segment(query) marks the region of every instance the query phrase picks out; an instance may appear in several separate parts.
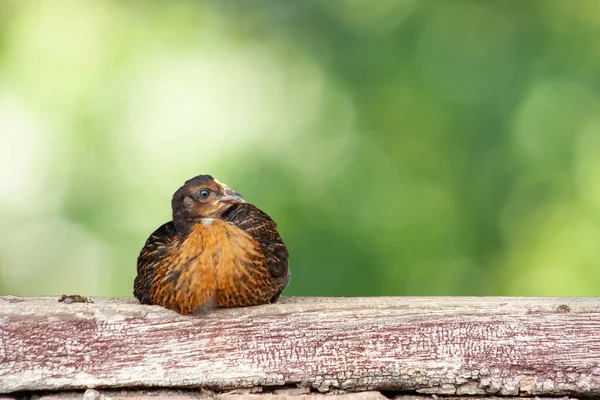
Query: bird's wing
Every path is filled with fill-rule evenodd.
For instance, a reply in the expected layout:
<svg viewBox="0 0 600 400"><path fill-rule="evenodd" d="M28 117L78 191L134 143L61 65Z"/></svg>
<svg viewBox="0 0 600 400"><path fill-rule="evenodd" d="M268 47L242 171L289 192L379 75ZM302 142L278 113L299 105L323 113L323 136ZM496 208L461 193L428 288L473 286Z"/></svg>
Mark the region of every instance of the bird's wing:
<svg viewBox="0 0 600 400"><path fill-rule="evenodd" d="M156 268L163 264L173 249L177 247L179 240L173 222L169 221L161 226L150 235L140 253L137 262L137 275L134 281L134 296L143 304L154 304L150 298L150 291Z"/></svg>
<svg viewBox="0 0 600 400"><path fill-rule="evenodd" d="M276 229L277 224L265 213L252 204L244 203L234 205L226 212L222 218L227 221L232 223L247 233L260 244L270 274L273 280L274 287L277 289L273 297L272 302L276 301L279 296L290 280L290 275L288 267L288 251L279 234Z"/></svg>

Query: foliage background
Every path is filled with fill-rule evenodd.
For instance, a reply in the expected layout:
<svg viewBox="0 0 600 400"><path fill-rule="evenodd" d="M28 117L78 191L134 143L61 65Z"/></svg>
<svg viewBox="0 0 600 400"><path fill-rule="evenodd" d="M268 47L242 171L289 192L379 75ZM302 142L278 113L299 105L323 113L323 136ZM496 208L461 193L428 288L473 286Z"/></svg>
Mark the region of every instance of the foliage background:
<svg viewBox="0 0 600 400"><path fill-rule="evenodd" d="M151 231L170 218L170 196L187 179L202 172L213 174L273 216L291 252L292 281L286 295L600 295L600 0L459 0L146 1L74 0L36 1L0 0L0 293L20 295L78 294L97 296L131 296L137 254Z"/></svg>

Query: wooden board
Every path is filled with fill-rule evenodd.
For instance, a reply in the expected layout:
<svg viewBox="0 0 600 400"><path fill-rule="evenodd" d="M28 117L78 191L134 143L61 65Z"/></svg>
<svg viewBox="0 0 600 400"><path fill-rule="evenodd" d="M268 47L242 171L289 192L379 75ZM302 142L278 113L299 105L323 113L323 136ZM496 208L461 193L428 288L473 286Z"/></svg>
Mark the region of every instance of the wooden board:
<svg viewBox="0 0 600 400"><path fill-rule="evenodd" d="M94 298L91 304L62 304L56 298L21 298L4 296L0 298L0 393L44 390L63 391L90 388L203 388L219 391L252 387L271 388L308 387L322 392L367 390L456 395L501 395L600 396L600 298L283 298L279 304L245 308L218 310L202 317L185 317L157 306L142 306L132 299L112 299Z"/></svg>

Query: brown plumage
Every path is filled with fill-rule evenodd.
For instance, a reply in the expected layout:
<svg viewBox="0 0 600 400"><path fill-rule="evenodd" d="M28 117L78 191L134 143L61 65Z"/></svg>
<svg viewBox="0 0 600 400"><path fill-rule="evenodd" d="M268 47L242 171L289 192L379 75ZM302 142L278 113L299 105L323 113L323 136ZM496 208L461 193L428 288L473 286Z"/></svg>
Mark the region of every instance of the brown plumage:
<svg viewBox="0 0 600 400"><path fill-rule="evenodd" d="M216 307L250 306L276 302L289 281L288 251L276 229L276 224L269 216L253 205L249 204L238 194L222 183L208 175L202 175L189 180L175 192L172 200L173 220L162 225L148 238L138 258L137 273L134 283L134 295L142 304L157 304L184 314L197 313Z"/></svg>

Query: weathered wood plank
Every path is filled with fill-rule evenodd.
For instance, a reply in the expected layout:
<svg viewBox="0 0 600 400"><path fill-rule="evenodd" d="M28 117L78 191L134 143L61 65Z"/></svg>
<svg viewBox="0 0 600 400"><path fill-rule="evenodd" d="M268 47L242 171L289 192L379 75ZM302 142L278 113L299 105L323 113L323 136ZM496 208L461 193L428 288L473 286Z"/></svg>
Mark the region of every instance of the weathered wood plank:
<svg viewBox="0 0 600 400"><path fill-rule="evenodd" d="M97 388L147 387L183 388L203 387L221 391L233 388L292 386L312 387L322 391L341 389L348 391L380 390L459 395L560 395L585 396L600 395L600 298L283 298L279 304L247 308L219 310L202 317L185 317L156 306L141 306L132 299L95 299L93 304L60 304L56 298L20 298L0 296L0 392Z"/></svg>
<svg viewBox="0 0 600 400"><path fill-rule="evenodd" d="M408 395L386 396L379 392L374 391L362 392L352 392L340 394L322 393L311 393L298 395L292 394L280 394L274 393L254 394L205 393L176 390L157 390L151 391L141 390L105 391L93 389L89 389L84 392L49 392L41 394L30 394L24 395L21 391L18 398L0 396L0 400L20 400L24 399L31 400L163 400L248 400L386 400L390 399L397 400L579 400L579 399L566 396L560 397L547 397L477 396L463 396L459 397L449 396L440 397L436 395Z"/></svg>
<svg viewBox="0 0 600 400"><path fill-rule="evenodd" d="M222 394L210 392L201 392L173 390L160 390L106 391L89 389L85 392L58 392L27 396L29 400L162 400L243 400L386 400L392 398L396 400L579 400L575 398L563 397L504 397L488 396L482 397L478 396L458 397L439 397L435 395L428 396L422 395L402 395L386 397L382 393L374 391L366 392L357 392L334 395L330 394L312 393L299 395L275 393L257 394L232 394L226 393ZM0 397L0 400L17 400L13 398Z"/></svg>

